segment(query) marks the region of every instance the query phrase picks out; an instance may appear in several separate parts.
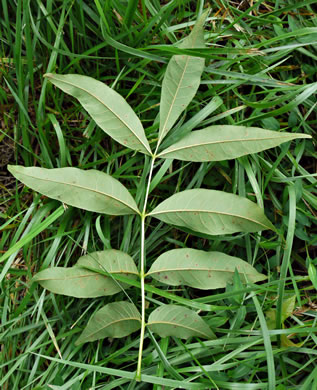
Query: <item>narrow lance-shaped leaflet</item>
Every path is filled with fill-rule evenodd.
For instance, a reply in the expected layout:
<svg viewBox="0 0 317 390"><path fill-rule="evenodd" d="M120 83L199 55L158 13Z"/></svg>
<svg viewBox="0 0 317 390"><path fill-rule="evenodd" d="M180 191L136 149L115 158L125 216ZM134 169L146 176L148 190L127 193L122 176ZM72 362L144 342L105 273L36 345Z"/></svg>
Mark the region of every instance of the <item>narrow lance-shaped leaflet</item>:
<svg viewBox="0 0 317 390"><path fill-rule="evenodd" d="M108 304L96 312L90 319L86 327L76 342L76 345L101 339L108 337L115 338L122 338L136 331L140 328L141 316L134 304L122 301L120 302L114 302Z"/></svg>
<svg viewBox="0 0 317 390"><path fill-rule="evenodd" d="M83 170L76 168L62 168L50 169L35 167L7 166L12 175L29 187L49 197L63 202L69 205L90 211L113 215L126 215L140 213L133 198L127 189L117 180L105 173L95 170Z"/></svg>
<svg viewBox="0 0 317 390"><path fill-rule="evenodd" d="M90 77L73 74L63 75L51 74L44 75L55 85L78 100L101 129L121 144L131 149L139 151L146 154L151 155L151 150L143 129L141 122L133 110L121 95L103 83Z"/></svg>
<svg viewBox="0 0 317 390"><path fill-rule="evenodd" d="M174 336L175 337L186 339L190 337L195 336L208 339L212 339L216 338L215 334L211 330L205 321L195 312L187 308L176 305L171 304L167 305L162 305L152 312L149 317L147 326L154 332L158 334L162 337Z"/></svg>
<svg viewBox="0 0 317 390"><path fill-rule="evenodd" d="M265 280L266 276L260 273L248 263L239 258L231 256L218 252L206 252L201 250L186 248L181 248L168 251L159 256L154 262L146 275L151 277L165 284L174 286L185 285L196 288L206 290L210 289L225 288L227 284L232 282L235 270L237 270L242 281L252 283Z"/></svg>
<svg viewBox="0 0 317 390"><path fill-rule="evenodd" d="M174 55L169 62L165 74L162 85L160 108L160 113L159 144L173 126L183 111L184 111L195 95L200 84L202 72L204 68L205 60L202 58L185 55ZM196 23L190 35L186 37L179 47L187 49L190 48L205 48L203 25L207 16L207 10Z"/></svg>
<svg viewBox="0 0 317 390"><path fill-rule="evenodd" d="M113 274L122 274L126 276L130 279L136 280L138 275L138 271L132 258L127 254L117 250L109 249L109 250L94 252L79 258L75 266L71 267L52 267L41 271L34 276L32 281L37 282L44 288L54 293L79 298L91 298L116 294L122 290L131 287L127 284L115 280L110 276ZM109 276L98 274L94 269L103 271L109 273Z"/></svg>
<svg viewBox="0 0 317 390"><path fill-rule="evenodd" d="M311 138L310 135L295 133L271 131L259 128L239 126L217 125L219 126L211 126L201 130L194 131L189 134L160 153L157 157L164 158L168 158L196 162L219 161L237 158L248 154L255 153L271 148L275 147L285 142L300 138Z"/></svg>
<svg viewBox="0 0 317 390"><path fill-rule="evenodd" d="M267 229L275 230L274 226L270 222L265 215L263 211L258 205L247 199L236 195L216 190L200 189L192 189L175 194L158 205L149 215L154 217L164 222L181 227L189 228L194 231L211 235L230 234L237 232L255 232Z"/></svg>

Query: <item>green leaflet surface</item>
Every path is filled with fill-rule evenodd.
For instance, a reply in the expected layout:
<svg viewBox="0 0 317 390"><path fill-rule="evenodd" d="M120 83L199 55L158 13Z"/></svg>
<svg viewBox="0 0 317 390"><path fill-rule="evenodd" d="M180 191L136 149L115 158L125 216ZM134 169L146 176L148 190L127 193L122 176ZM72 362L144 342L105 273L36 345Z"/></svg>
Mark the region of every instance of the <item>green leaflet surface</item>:
<svg viewBox="0 0 317 390"><path fill-rule="evenodd" d="M275 230L274 227L266 217L262 209L256 204L245 198L232 194L220 191L204 189L194 189L181 192L172 196L158 205L149 215L167 223L181 227L185 227L195 231L211 235L228 234L238 232L255 232L267 229Z"/></svg>
<svg viewBox="0 0 317 390"><path fill-rule="evenodd" d="M174 286L181 285L185 285L204 290L210 289L225 288L228 282L232 282L235 269L237 269L241 280L245 282L257 282L266 279L266 276L261 274L253 267L248 263L239 258L231 256L218 252L207 252L200 250L185 248L167 251L163 254L154 262L147 275L165 284Z"/></svg>
<svg viewBox="0 0 317 390"><path fill-rule="evenodd" d="M75 74L61 75L49 73L45 75L52 83L64 91L77 99L101 129L121 144L129 148L151 155L151 150L145 135L143 127L139 119L133 110L123 97L103 83L90 77Z"/></svg>
<svg viewBox="0 0 317 390"><path fill-rule="evenodd" d="M109 273L122 273L130 275L138 275L138 271L136 266L131 256L121 251L113 249L110 249L102 251L97 251L83 256L78 259L76 266L83 268L95 269L98 270L105 271Z"/></svg>
<svg viewBox="0 0 317 390"><path fill-rule="evenodd" d="M67 268L61 267L52 267L39 272L34 276L32 280L39 283L44 288L54 293L79 298L90 298L111 295L123 290L119 283L117 283L110 277L104 276L88 270L82 269L78 267L71 267Z"/></svg>
<svg viewBox="0 0 317 390"><path fill-rule="evenodd" d="M200 84L201 78L205 63L205 59L186 55L174 55L169 62L163 79L160 106L160 115L159 144L173 126L183 111L184 111L195 95ZM203 26L208 13L204 13L196 23L190 35L186 37L179 48L201 48L205 47Z"/></svg>
<svg viewBox="0 0 317 390"><path fill-rule="evenodd" d="M193 336L210 339L214 339L216 337L207 324L200 316L193 311L187 308L180 306L171 304L169 305L163 305L159 307L150 314L147 326L154 332L158 334L162 337L174 336L175 337L186 339Z"/></svg>
<svg viewBox="0 0 317 390"><path fill-rule="evenodd" d="M109 250L94 252L84 256L80 257L78 261L74 267L65 268L59 267L54 267L46 269L36 274L33 280L39 283L43 287L54 293L81 298L90 298L115 294L131 286L127 284L118 282L111 277L111 274L123 274L129 278L133 279L137 279L138 271L132 258L125 253L117 250L109 249ZM109 273L109 276L98 274L94 269Z"/></svg>
<svg viewBox="0 0 317 390"><path fill-rule="evenodd" d="M311 138L311 136L304 134L293 133L272 131L254 127L236 126L219 125L208 127L202 130L193 131L182 139L160 153L157 157L164 158L169 158L187 161L199 162L212 161L219 161L236 158L245 155L262 151L279 145L284 142L299 138Z"/></svg>
<svg viewBox="0 0 317 390"><path fill-rule="evenodd" d="M12 175L29 187L51 198L59 200L69 205L90 211L113 215L125 215L139 213L137 206L133 198L127 189L118 181L105 173L95 170L83 170L76 168L62 168L50 169L35 167L7 166Z"/></svg>
<svg viewBox="0 0 317 390"><path fill-rule="evenodd" d="M127 336L140 328L141 316L134 304L122 301L108 304L94 314L90 319L86 327L76 342L76 345L108 337L115 338L119 338Z"/></svg>

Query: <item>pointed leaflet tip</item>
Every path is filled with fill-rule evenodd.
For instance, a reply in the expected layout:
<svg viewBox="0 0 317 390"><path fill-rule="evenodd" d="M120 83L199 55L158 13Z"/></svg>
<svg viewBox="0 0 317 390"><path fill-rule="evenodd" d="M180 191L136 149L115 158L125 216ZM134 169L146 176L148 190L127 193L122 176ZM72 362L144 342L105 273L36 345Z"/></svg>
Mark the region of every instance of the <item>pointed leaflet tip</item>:
<svg viewBox="0 0 317 390"><path fill-rule="evenodd" d="M203 48L207 45L205 45L204 36L204 32L203 27L208 15L209 11L209 9L203 13L196 22L190 34L183 40L179 46L181 48Z"/></svg>

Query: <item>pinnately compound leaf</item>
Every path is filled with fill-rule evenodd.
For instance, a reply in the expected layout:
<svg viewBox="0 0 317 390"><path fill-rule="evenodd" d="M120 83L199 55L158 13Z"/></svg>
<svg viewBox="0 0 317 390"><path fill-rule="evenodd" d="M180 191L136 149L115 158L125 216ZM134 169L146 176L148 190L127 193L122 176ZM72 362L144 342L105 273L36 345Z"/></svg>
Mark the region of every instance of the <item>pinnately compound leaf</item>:
<svg viewBox="0 0 317 390"><path fill-rule="evenodd" d="M133 303L123 302L118 302L110 303L105 306L94 314L89 321L86 327L76 342L76 345L101 339L108 337L115 338L122 338L138 330L141 325L141 316Z"/></svg>
<svg viewBox="0 0 317 390"><path fill-rule="evenodd" d="M53 84L72 96L78 99L81 104L101 129L121 144L129 148L151 155L151 150L145 135L143 127L139 119L125 99L112 89L103 83L90 77L75 74L61 75L49 73L45 75Z"/></svg>
<svg viewBox="0 0 317 390"><path fill-rule="evenodd" d="M215 334L211 330L205 321L197 314L193 311L187 308L180 306L171 304L169 305L163 305L159 307L150 314L147 326L154 332L158 334L162 337L174 336L175 337L186 339L193 336L210 339L216 338Z"/></svg>
<svg viewBox="0 0 317 390"><path fill-rule="evenodd" d="M147 275L165 284L174 286L181 285L185 285L204 290L210 289L225 288L228 282L232 282L235 269L237 269L241 280L247 282L258 282L266 279L265 275L261 274L253 267L248 263L236 257L231 256L218 252L207 252L200 250L186 248L176 249L166 252L157 258L154 262Z"/></svg>
<svg viewBox="0 0 317 390"><path fill-rule="evenodd" d="M236 158L245 155L262 151L279 145L284 142L299 138L311 138L311 136L297 133L280 132L261 129L261 128L238 126L218 125L220 126L211 126L205 129L192 132L159 154L158 157L163 158L169 158L187 161L199 162L212 161L219 161Z"/></svg>
<svg viewBox="0 0 317 390"><path fill-rule="evenodd" d="M95 170L83 170L76 168L64 168L50 169L35 167L7 166L12 175L29 187L51 198L59 200L69 205L90 211L113 215L125 215L139 213L137 206L133 198L127 189L117 180L105 173Z"/></svg>
<svg viewBox="0 0 317 390"><path fill-rule="evenodd" d="M160 117L159 144L173 126L182 112L184 111L195 95L200 84L201 78L205 63L205 59L186 55L174 55L169 62L163 79L160 106ZM189 36L187 36L179 47L184 49L193 48L205 48L203 27L207 14L205 12L196 23L193 30Z"/></svg>
<svg viewBox="0 0 317 390"><path fill-rule="evenodd" d="M172 196L158 205L149 215L154 217L164 222L181 227L189 228L194 231L211 235L228 234L239 232L255 232L267 229L276 230L271 223L266 217L262 209L256 204L245 198L232 194L220 191L204 189L193 189L181 192Z"/></svg>

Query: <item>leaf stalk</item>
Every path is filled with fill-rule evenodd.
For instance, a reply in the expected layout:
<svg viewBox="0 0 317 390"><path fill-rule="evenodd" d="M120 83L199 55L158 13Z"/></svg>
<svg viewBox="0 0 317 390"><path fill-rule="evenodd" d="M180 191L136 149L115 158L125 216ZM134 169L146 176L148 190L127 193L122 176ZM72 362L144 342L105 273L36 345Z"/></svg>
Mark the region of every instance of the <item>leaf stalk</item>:
<svg viewBox="0 0 317 390"><path fill-rule="evenodd" d="M141 321L140 342L139 347L138 362L135 380L137 381L141 381L142 359L144 339L146 322L145 321L145 264L146 260L145 249L145 220L147 216L146 211L149 193L152 176L156 157L155 153L152 157L146 190L144 200L143 210L141 214L141 249L140 264L140 268L139 275L140 273L141 291Z"/></svg>

